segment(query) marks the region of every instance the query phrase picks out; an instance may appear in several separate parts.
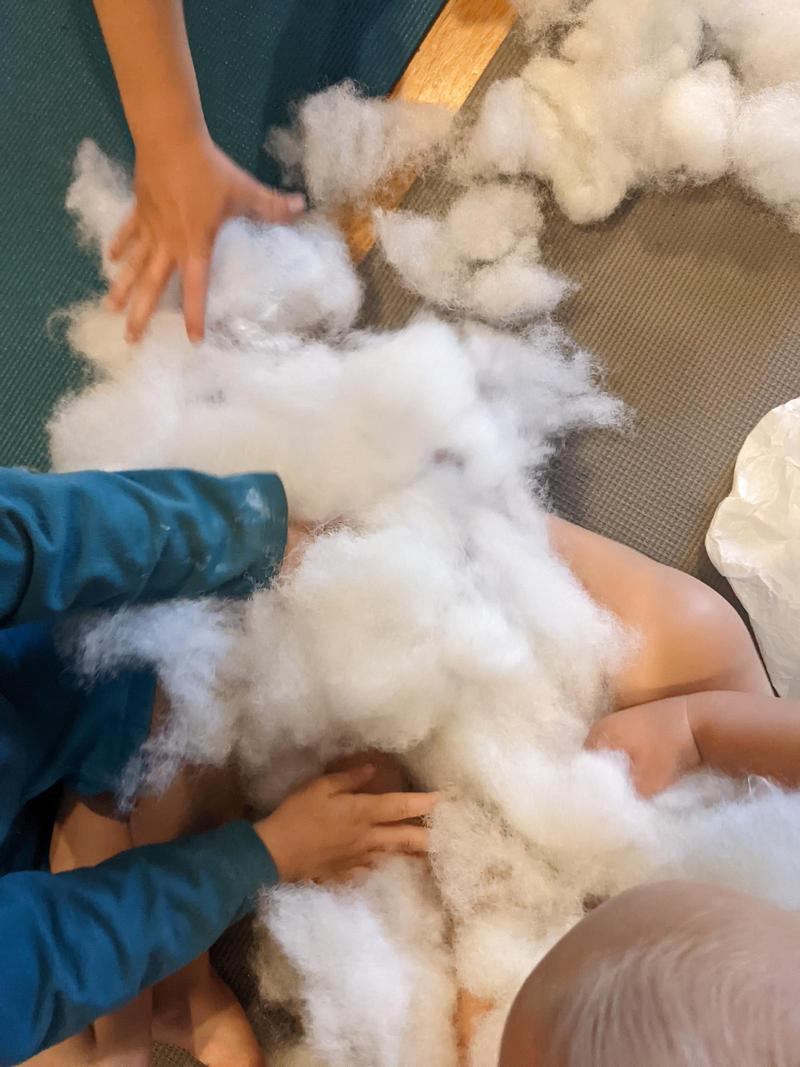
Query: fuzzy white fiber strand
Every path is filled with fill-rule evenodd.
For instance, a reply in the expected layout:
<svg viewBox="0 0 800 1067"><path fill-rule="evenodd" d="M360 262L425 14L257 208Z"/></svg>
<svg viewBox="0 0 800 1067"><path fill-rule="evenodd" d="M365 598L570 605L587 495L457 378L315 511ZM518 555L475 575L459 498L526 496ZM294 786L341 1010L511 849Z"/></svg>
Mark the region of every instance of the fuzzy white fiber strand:
<svg viewBox="0 0 800 1067"><path fill-rule="evenodd" d="M588 724L608 707L607 678L636 641L595 605L550 549L539 477L558 440L570 429L619 424L622 406L599 389L591 360L550 324L515 335L421 318L397 333L349 331L359 288L341 245L327 226L310 221L293 231L229 224L212 268L209 330L201 346L187 342L179 308L166 300L135 352L123 342L123 323L95 302L74 310L68 332L74 346L95 368L91 384L62 402L50 426L55 469L185 466L223 475L256 469L279 471L295 516L321 529L293 572L240 607L174 603L87 620L75 635L79 664L90 676L145 663L155 666L174 710L137 769L158 788L181 761L215 763L234 756L248 773L254 803L266 810L328 759L371 746L397 755L418 783L448 791L433 823L432 868L399 858L355 886L285 888L269 896L260 912L271 946L257 963L264 997L299 1014L305 1038L295 1046L275 1051L276 1061L297 1067L406 1067L455 1063L452 1010L457 986L494 1002L470 1052L473 1067L494 1065L504 1012L520 980L581 913L587 897L601 897L674 869L740 884L748 869L774 872L779 898L797 872L777 854L759 812L707 778L684 784L654 804L638 799L620 757L581 751ZM87 234L105 243L129 195L120 176L94 150L83 149L70 202ZM463 232L452 239L461 256L507 255L516 230L475 246ZM737 866L708 843L731 825L748 860ZM774 799L788 824L793 801Z"/></svg>

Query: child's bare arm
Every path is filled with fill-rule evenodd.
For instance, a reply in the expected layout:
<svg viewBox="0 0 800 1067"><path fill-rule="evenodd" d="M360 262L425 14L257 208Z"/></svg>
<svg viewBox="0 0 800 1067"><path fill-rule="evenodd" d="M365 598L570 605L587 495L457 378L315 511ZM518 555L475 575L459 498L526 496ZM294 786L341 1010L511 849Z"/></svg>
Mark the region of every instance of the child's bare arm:
<svg viewBox="0 0 800 1067"><path fill-rule="evenodd" d="M174 269L182 273L184 314L188 335L195 341L203 336L206 294L211 253L217 230L228 217L246 215L268 222L288 222L303 211L303 197L287 197L261 184L240 168L213 143L206 128L180 0L95 0L95 7L116 76L126 116L136 147L135 208L112 245L111 256L126 260L109 294L112 305L120 309L128 305L128 337L134 341L141 335Z"/></svg>
<svg viewBox="0 0 800 1067"><path fill-rule="evenodd" d="M601 719L590 731L586 744L588 748L619 750L630 758L633 781L642 796L651 796L665 789L681 776L703 765L732 776L761 775L791 787L800 786L800 702L759 694L723 691L708 691L673 697L625 709Z"/></svg>
<svg viewBox="0 0 800 1067"><path fill-rule="evenodd" d="M115 0L95 0L95 8L112 62L130 131L137 145L161 144L169 138L184 140L206 134L205 125L198 88L186 33L181 0L132 0L122 5Z"/></svg>

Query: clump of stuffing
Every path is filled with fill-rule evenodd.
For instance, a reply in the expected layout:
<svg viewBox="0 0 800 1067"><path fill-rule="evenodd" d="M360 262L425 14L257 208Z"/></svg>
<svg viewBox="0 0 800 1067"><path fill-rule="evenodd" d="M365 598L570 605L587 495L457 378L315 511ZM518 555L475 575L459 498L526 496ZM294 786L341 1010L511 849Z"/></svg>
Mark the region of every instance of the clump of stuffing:
<svg viewBox="0 0 800 1067"><path fill-rule="evenodd" d="M210 601L175 601L167 612L157 605L137 609L123 608L108 617L87 616L64 640L70 644L78 672L87 677L102 677L123 668L136 670L145 667L155 668L164 690L179 695L180 707L192 709L191 713L170 716L159 733L146 742L126 772L119 791L123 808L129 804L144 781L156 792L168 786L177 769L186 762L198 764L223 764L233 752L238 728L236 703L225 698L224 666L232 650L237 623L237 608Z"/></svg>
<svg viewBox="0 0 800 1067"><path fill-rule="evenodd" d="M270 977L275 957L289 963L301 980L277 995L286 1004L299 1003L305 1020L305 1050L328 1067L414 1067L425 1062L442 1067L457 1067L454 1025L456 986L451 955L447 947L444 914L423 864L413 859L394 857L353 887L285 887L263 896L259 915L266 931L260 942L258 968L264 975L263 994L274 1003L277 994ZM347 964L339 969L329 966L334 958Z"/></svg>
<svg viewBox="0 0 800 1067"><path fill-rule="evenodd" d="M466 131L452 161L453 172L465 180L502 175L531 175L548 183L561 210L580 225L608 218L632 189L654 184L710 181L732 173L760 198L798 225L798 87L800 76L800 9L787 0L762 3L757 0L592 0L581 12L555 11L571 26L552 56L537 51L519 77L491 85L474 126Z"/></svg>
<svg viewBox="0 0 800 1067"><path fill-rule="evenodd" d="M397 271L405 285L431 303L462 312L498 325L510 325L553 310L571 288L570 282L541 266L538 236L544 224L536 194L514 184L494 183L473 188L456 200L444 218L436 219L402 211L376 212L376 232L385 257Z"/></svg>
<svg viewBox="0 0 800 1067"><path fill-rule="evenodd" d="M700 11L712 31L715 43L724 57L730 61L746 89L753 91L797 83L800 79L800 7L792 0L701 0Z"/></svg>
<svg viewBox="0 0 800 1067"><path fill-rule="evenodd" d="M735 136L736 152L739 176L745 186L768 204L783 213L793 228L800 230L800 81L793 87L781 87L763 90L746 99L741 110Z"/></svg>
<svg viewBox="0 0 800 1067"><path fill-rule="evenodd" d="M66 197L66 206L77 222L79 236L84 244L90 247L96 247L101 254L103 267L107 277L110 262L104 253L134 204L129 179L123 168L116 164L105 155L93 141L85 140L79 146L74 163L73 180Z"/></svg>
<svg viewBox="0 0 800 1067"><path fill-rule="evenodd" d="M293 128L274 131L268 143L296 180L303 180L319 204L363 199L394 171L445 156L451 175L470 187L443 218L396 211L377 211L376 232L384 254L404 284L431 304L500 326L514 326L550 314L575 288L541 262L538 239L542 226L535 188L497 183L497 179L533 178L548 186L564 215L579 225L607 219L632 192L642 187L711 182L730 174L797 228L800 222L800 8L791 0L517 0L531 43L531 58L519 76L491 85L472 124L458 124L454 145L449 116L419 105L363 99L348 82L310 97L300 106Z"/></svg>
<svg viewBox="0 0 800 1067"><path fill-rule="evenodd" d="M326 205L358 201L380 186L394 173L405 168L416 168L428 161L447 140L454 116L445 109L432 105L364 98L352 83L346 82L309 97L298 107L292 127L272 129L267 140L267 149L281 163L286 182L303 183L315 205Z"/></svg>
<svg viewBox="0 0 800 1067"><path fill-rule="evenodd" d="M531 36L536 39L553 27L567 25L574 21L587 0L513 0L514 5Z"/></svg>

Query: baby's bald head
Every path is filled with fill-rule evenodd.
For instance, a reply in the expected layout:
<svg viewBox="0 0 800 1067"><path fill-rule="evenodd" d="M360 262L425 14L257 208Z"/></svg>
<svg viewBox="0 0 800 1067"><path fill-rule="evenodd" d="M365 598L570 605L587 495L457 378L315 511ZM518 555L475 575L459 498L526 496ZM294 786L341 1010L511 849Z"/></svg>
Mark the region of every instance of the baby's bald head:
<svg viewBox="0 0 800 1067"><path fill-rule="evenodd" d="M672 882L638 888L624 893L593 911L552 949L522 987L507 1020L499 1067L795 1067L800 1060L800 920L795 914L742 894L696 883Z"/></svg>

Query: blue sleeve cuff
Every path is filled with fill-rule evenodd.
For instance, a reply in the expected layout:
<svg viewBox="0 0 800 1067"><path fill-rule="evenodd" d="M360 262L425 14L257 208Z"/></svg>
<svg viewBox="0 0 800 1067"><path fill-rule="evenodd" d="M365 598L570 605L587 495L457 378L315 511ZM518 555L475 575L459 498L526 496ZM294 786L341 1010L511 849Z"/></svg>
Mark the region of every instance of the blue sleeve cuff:
<svg viewBox="0 0 800 1067"><path fill-rule="evenodd" d="M252 825L244 820L236 820L222 829L219 843L220 849L220 862L228 862L246 888L246 898L236 916L236 922L256 909L258 892L263 888L277 885L280 880L276 865L270 852Z"/></svg>
<svg viewBox="0 0 800 1067"><path fill-rule="evenodd" d="M254 524L257 531L256 542L262 546L256 556L257 562L244 573L238 590L234 584L219 591L226 595L234 595L252 592L252 589L271 584L279 572L284 558L288 532L288 502L282 480L276 474L266 473L237 476L228 480L233 483L240 483L246 490L244 497L245 507L240 510L238 521L242 525Z"/></svg>

